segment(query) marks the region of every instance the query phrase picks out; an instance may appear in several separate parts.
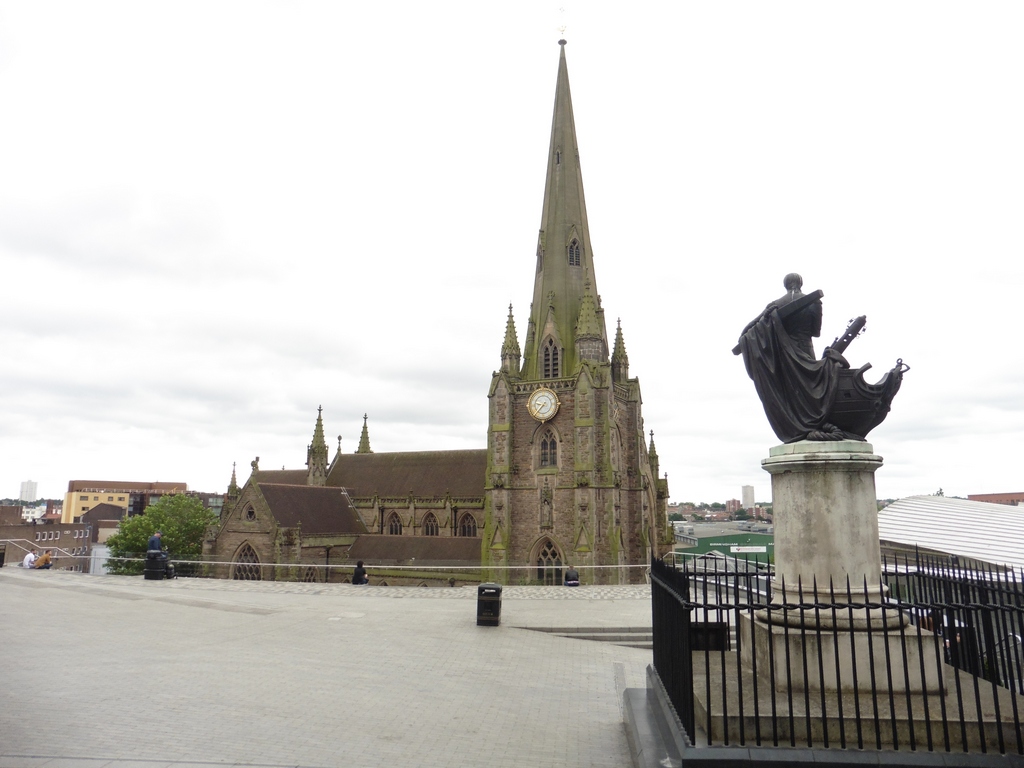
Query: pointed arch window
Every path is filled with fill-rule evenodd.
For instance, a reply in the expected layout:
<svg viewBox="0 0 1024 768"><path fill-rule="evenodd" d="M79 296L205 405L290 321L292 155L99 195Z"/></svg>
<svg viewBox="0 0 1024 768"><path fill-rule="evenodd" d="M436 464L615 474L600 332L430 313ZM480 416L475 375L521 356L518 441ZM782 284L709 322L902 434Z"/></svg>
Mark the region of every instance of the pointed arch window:
<svg viewBox="0 0 1024 768"><path fill-rule="evenodd" d="M476 537L478 534L477 523L475 517L469 513L465 513L460 519L458 528L459 536L466 537Z"/></svg>
<svg viewBox="0 0 1024 768"><path fill-rule="evenodd" d="M558 466L558 445L556 436L552 430L548 428L542 436L540 444L540 452L539 461L540 467Z"/></svg>
<svg viewBox="0 0 1024 768"><path fill-rule="evenodd" d="M580 246L579 241L574 238L570 243L568 247L568 261L570 266L581 266Z"/></svg>
<svg viewBox="0 0 1024 768"><path fill-rule="evenodd" d="M389 535L402 535L402 522L397 514L393 511L387 519L385 526Z"/></svg>
<svg viewBox="0 0 1024 768"><path fill-rule="evenodd" d="M423 534L427 536L438 536L439 532L439 525L436 516L432 513L428 513L423 522Z"/></svg>
<svg viewBox="0 0 1024 768"><path fill-rule="evenodd" d="M540 549L536 558L537 578L538 582L545 585L561 585L563 561L558 549L550 539L546 539Z"/></svg>
<svg viewBox="0 0 1024 768"><path fill-rule="evenodd" d="M543 378L558 378L560 374L559 359L559 350L553 339L549 337L543 345Z"/></svg>
<svg viewBox="0 0 1024 768"><path fill-rule="evenodd" d="M235 580L262 580L262 571L259 558L257 554L249 544L245 544L236 557L232 577Z"/></svg>

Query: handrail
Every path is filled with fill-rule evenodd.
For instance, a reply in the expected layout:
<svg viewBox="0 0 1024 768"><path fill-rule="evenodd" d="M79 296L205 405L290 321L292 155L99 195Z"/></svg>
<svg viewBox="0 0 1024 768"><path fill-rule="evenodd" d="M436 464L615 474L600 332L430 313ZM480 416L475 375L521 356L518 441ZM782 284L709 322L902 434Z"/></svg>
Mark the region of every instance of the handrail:
<svg viewBox="0 0 1024 768"><path fill-rule="evenodd" d="M0 539L0 544L11 544L17 547L26 553L33 549L47 550L56 551L63 554L61 556L76 558L91 556L88 554L74 555L61 547L56 545L40 546L38 542L34 542L27 539ZM18 542L24 542L30 546L23 546Z"/></svg>

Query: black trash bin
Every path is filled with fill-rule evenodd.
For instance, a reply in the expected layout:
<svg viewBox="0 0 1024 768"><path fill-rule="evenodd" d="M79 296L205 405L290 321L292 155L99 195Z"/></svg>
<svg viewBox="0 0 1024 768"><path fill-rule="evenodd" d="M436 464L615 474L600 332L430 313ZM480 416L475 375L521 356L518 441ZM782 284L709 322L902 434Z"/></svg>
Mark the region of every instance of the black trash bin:
<svg viewBox="0 0 1024 768"><path fill-rule="evenodd" d="M144 579L149 580L161 580L165 578L167 566L167 557L163 552L148 551L144 567Z"/></svg>
<svg viewBox="0 0 1024 768"><path fill-rule="evenodd" d="M500 622L502 585L494 583L483 583L478 586L477 625L482 626L497 626Z"/></svg>

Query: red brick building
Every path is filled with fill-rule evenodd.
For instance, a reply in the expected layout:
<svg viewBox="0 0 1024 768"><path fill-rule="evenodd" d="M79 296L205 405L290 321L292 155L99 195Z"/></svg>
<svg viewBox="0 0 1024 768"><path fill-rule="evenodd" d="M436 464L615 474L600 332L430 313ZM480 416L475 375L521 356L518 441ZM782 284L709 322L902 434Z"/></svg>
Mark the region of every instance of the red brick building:
<svg viewBox="0 0 1024 768"><path fill-rule="evenodd" d="M968 500L999 504L1014 506L1024 504L1024 491L1020 492L1012 493L978 494L968 495Z"/></svg>

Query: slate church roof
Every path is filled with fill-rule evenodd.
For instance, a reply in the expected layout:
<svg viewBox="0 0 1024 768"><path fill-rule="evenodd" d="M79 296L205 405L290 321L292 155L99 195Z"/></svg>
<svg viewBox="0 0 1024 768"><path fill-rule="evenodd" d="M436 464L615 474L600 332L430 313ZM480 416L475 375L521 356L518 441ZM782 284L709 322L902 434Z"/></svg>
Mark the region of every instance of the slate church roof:
<svg viewBox="0 0 1024 768"><path fill-rule="evenodd" d="M367 531L344 490L340 488L277 484L261 482L258 486L274 517L282 527L292 528L301 525L302 534L337 534L341 533L360 534Z"/></svg>
<svg viewBox="0 0 1024 768"><path fill-rule="evenodd" d="M259 470L253 473L251 480L260 483L288 484L289 485L307 485L308 472L306 469L294 470L281 470Z"/></svg>
<svg viewBox="0 0 1024 768"><path fill-rule="evenodd" d="M483 498L487 466L487 450L467 450L350 454L339 454L332 466L327 482L329 486L344 486L351 496L366 497L377 495L383 498L408 497L411 491L418 498L442 498L449 494L454 497Z"/></svg>

